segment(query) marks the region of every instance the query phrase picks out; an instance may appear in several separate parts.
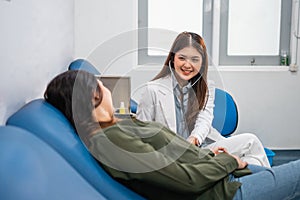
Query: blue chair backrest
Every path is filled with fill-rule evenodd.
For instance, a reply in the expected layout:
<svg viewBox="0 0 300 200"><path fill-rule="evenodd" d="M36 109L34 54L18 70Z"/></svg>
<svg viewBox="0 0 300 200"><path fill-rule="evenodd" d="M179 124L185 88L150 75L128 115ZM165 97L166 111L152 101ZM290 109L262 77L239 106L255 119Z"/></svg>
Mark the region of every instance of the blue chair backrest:
<svg viewBox="0 0 300 200"><path fill-rule="evenodd" d="M100 72L96 69L97 68L88 61L84 59L77 59L75 60L69 65L68 70L83 70L91 73L96 75L100 75Z"/></svg>
<svg viewBox="0 0 300 200"><path fill-rule="evenodd" d="M130 99L130 109L131 113L136 113L137 111L137 109L138 105L136 101L132 99Z"/></svg>
<svg viewBox="0 0 300 200"><path fill-rule="evenodd" d="M9 118L6 124L21 127L33 133L51 146L65 158L76 170L102 194L109 199L143 199L138 195L110 177L99 165L89 152L82 142L69 122L62 113L44 100L42 99L37 99L27 104Z"/></svg>
<svg viewBox="0 0 300 200"><path fill-rule="evenodd" d="M233 133L236 129L238 124L238 110L235 102L231 95L227 92L218 88L216 88L215 93L215 98L214 105L215 103L214 114L214 118L212 124L212 126L216 129L224 136L228 136Z"/></svg>
<svg viewBox="0 0 300 200"><path fill-rule="evenodd" d="M60 200L70 199L83 200L103 200L107 198L102 195L92 186L60 155L47 144L31 133L23 129L11 126L0 126L0 199L7 200Z"/></svg>

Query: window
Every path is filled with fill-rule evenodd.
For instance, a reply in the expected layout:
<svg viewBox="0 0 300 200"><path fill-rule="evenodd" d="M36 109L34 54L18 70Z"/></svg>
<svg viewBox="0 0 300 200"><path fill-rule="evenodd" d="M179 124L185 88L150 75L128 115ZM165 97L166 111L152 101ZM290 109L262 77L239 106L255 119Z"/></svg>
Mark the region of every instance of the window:
<svg viewBox="0 0 300 200"><path fill-rule="evenodd" d="M139 47L138 60L138 64L163 64L166 57L176 36L181 32L188 31L197 33L205 38L206 43L208 50L210 50L211 38L212 5L211 0L206 0L202 1L196 0L188 0L184 1L180 0L138 0L138 16L139 20L138 25L139 29L138 34L138 43Z"/></svg>
<svg viewBox="0 0 300 200"><path fill-rule="evenodd" d="M280 52L290 52L292 0L191 0L166 0L162 1L158 0L138 0L138 25L139 29L138 40L139 49L138 58L138 64L162 64L164 61L173 41L178 34L183 31L190 31L195 32L204 37L206 44L210 57L214 51L214 64L221 65L280 65Z"/></svg>
<svg viewBox="0 0 300 200"><path fill-rule="evenodd" d="M220 65L280 65L280 52L289 52L290 46L290 36L292 1L288 0L222 0L221 6L220 31L220 51L219 58Z"/></svg>

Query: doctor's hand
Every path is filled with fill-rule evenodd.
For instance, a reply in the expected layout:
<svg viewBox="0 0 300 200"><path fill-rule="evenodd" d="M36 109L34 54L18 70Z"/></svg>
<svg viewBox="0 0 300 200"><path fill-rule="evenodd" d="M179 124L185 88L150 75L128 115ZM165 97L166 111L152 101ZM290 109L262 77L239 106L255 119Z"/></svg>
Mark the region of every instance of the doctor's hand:
<svg viewBox="0 0 300 200"><path fill-rule="evenodd" d="M199 141L196 137L192 136L189 136L187 139L187 141L197 146L201 145L200 144Z"/></svg>

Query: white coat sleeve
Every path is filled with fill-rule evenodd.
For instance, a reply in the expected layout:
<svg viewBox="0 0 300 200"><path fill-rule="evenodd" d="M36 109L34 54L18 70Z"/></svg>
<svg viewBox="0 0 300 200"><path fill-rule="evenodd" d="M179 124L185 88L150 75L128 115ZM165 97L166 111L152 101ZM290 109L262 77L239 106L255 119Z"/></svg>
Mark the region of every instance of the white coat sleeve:
<svg viewBox="0 0 300 200"><path fill-rule="evenodd" d="M203 109L199 112L195 122L195 125L193 131L191 132L191 136L196 137L198 140L200 145L201 145L208 135L211 129L213 119L213 115L215 94L215 86L213 81L208 81L208 98L206 106L204 110Z"/></svg>

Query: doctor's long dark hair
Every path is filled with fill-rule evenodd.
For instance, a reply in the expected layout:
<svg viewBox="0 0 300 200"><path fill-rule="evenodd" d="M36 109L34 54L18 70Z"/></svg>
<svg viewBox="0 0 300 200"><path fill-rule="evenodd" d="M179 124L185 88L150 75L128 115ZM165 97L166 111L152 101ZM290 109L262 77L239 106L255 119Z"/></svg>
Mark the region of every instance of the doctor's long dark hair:
<svg viewBox="0 0 300 200"><path fill-rule="evenodd" d="M186 119L190 133L194 129L195 121L200 110L205 108L208 96L207 76L208 66L208 59L206 46L204 41L202 37L195 33L189 32L183 32L178 35L173 43L163 67L161 71L155 76L153 80L155 80L164 77L169 76L171 73L170 69L174 69L174 57L177 52L186 47L193 47L201 54L202 58L202 63L199 74L192 78L190 81L191 84L195 83L189 93L188 106L188 110L186 115ZM199 75L201 77L198 81Z"/></svg>

